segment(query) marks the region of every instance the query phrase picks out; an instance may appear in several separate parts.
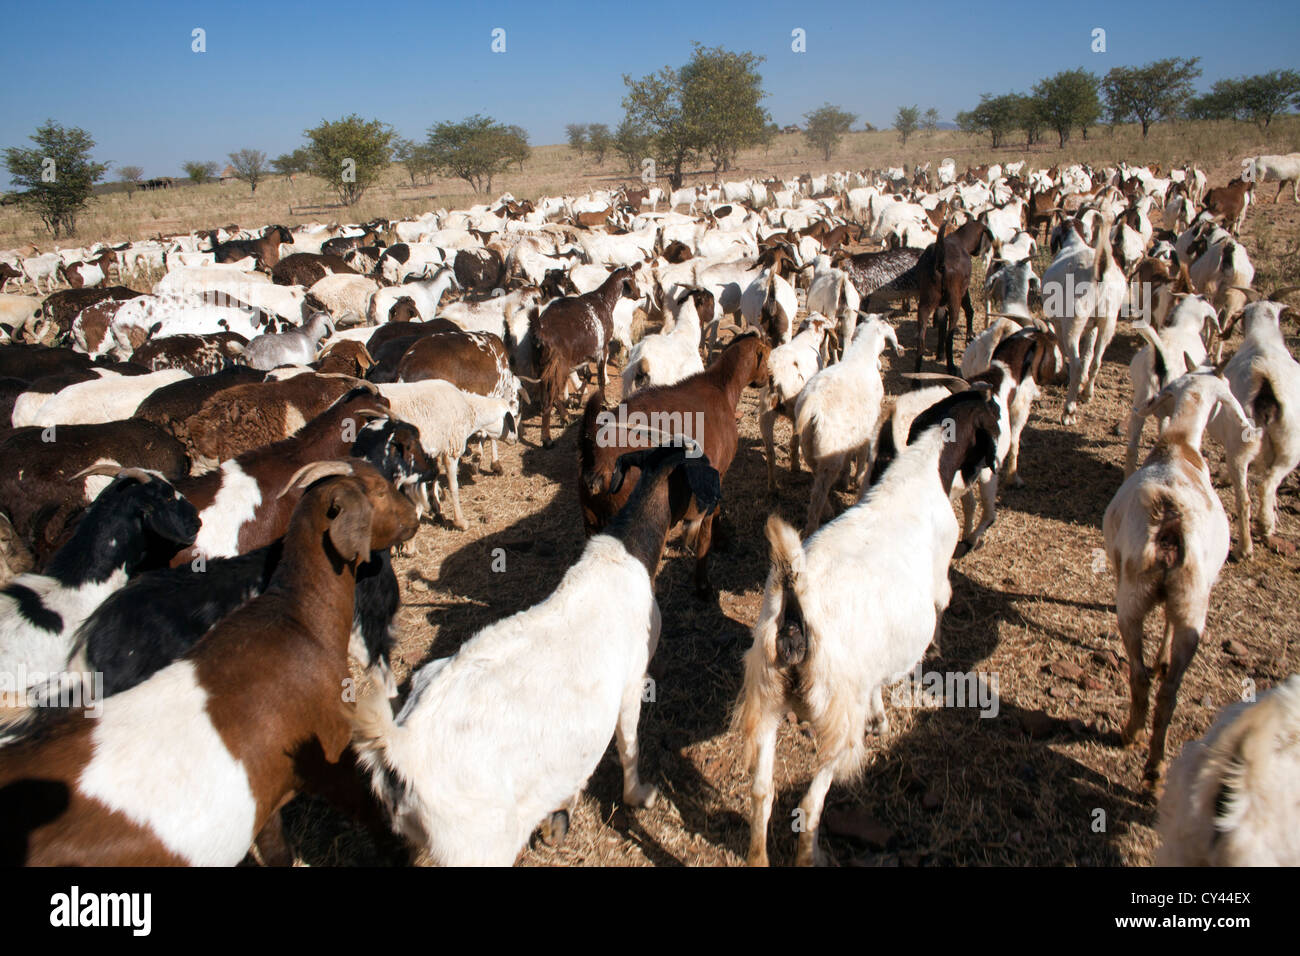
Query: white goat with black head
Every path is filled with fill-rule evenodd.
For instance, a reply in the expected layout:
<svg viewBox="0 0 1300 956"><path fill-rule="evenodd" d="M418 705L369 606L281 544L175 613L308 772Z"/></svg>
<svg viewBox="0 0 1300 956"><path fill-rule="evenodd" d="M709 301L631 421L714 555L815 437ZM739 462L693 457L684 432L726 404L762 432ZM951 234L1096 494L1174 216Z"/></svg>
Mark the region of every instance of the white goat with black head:
<svg viewBox="0 0 1300 956"><path fill-rule="evenodd" d="M744 683L733 720L744 741L746 762L753 772L750 865L766 865L777 730L787 710L812 723L817 743L817 770L800 806L804 819L796 860L805 866L819 859L818 834L823 803L832 780L849 780L859 772L867 753L864 737L868 722L887 733L882 689L914 668L939 633L940 616L952 597L947 571L959 533L948 495L958 474L967 482L993 462L998 426L982 392L964 392L926 410L912 425L916 436L859 502L801 544L793 528L774 515L767 521L773 559L752 646L746 654Z"/></svg>
<svg viewBox="0 0 1300 956"><path fill-rule="evenodd" d="M702 456L689 459L681 446L627 453L617 460L612 487L617 488L630 468L641 470L633 495L605 530L589 539L583 554L545 601L477 632L453 657L430 661L413 676L411 694L395 719L385 693L365 695L357 706L358 747L377 794L393 815L394 829L443 865L510 865L540 822L549 821L573 806L615 735L623 771L623 801L632 806L650 806L658 796L655 786L642 782L638 770L637 729L647 667L660 635L660 615L652 587L674 508L684 508L689 497L710 512L721 498L718 474Z"/></svg>

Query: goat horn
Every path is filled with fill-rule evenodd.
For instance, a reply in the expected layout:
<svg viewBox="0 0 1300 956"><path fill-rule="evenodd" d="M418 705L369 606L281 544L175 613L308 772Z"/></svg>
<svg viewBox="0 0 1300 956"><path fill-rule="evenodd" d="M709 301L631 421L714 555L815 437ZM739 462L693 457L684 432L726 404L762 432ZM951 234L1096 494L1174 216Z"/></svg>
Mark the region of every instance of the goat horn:
<svg viewBox="0 0 1300 956"><path fill-rule="evenodd" d="M1293 285L1280 288L1269 293L1267 299L1275 301L1286 295L1296 291L1300 291L1300 285Z"/></svg>
<svg viewBox="0 0 1300 956"><path fill-rule="evenodd" d="M309 485L315 481L325 477L340 475L351 475L355 473L351 462L337 461L319 461L310 463L297 470L281 492L277 495L277 499L282 498L291 491Z"/></svg>
<svg viewBox="0 0 1300 956"><path fill-rule="evenodd" d="M103 463L101 462L87 467L72 476L67 481L74 482L85 477L96 476L116 476L123 471L123 467L115 463Z"/></svg>
<svg viewBox="0 0 1300 956"><path fill-rule="evenodd" d="M1253 301L1258 301L1266 298L1260 291L1246 287L1242 287L1233 285L1228 287L1229 289L1241 292L1245 294Z"/></svg>

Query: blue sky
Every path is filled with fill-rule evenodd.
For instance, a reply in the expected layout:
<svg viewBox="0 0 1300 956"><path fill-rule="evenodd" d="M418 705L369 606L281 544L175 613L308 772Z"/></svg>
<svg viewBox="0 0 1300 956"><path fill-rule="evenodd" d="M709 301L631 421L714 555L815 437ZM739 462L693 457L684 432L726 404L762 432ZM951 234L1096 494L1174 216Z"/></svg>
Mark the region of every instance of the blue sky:
<svg viewBox="0 0 1300 956"><path fill-rule="evenodd" d="M1025 91L1043 75L1081 66L1100 74L1111 68L1173 55L1201 57L1202 90L1220 77L1300 66L1300 4L1293 0L1184 0L1147 5L1094 0L1082 5L1045 2L765 3L758 0L691 3L663 0L642 4L555 2L436 3L416 0L195 3L7 1L0 41L0 146L29 145L27 137L46 117L88 130L95 137L97 160L143 166L147 175L174 175L188 158L221 161L233 150L251 146L274 156L298 146L307 127L353 112L389 123L414 139L435 122L481 112L528 130L534 144L560 142L567 122L619 122L625 72L636 76L688 60L693 40L764 55L765 106L783 126L828 100L877 125L887 125L900 104L936 107L945 120L976 103L981 92ZM791 52L791 30L806 30L806 53ZM1091 52L1092 29L1106 30L1106 53ZM191 51L194 28L206 30L206 53ZM505 29L505 53L491 52L493 28Z"/></svg>

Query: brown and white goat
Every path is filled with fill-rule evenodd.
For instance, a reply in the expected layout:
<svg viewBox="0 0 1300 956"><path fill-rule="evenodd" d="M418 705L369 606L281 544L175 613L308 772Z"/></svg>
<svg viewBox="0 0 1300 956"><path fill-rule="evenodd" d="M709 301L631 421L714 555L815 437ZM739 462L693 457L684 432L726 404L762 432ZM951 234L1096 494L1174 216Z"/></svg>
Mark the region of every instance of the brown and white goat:
<svg viewBox="0 0 1300 956"><path fill-rule="evenodd" d="M337 763L350 742L351 724L342 696L350 676L348 650L353 624L357 567L372 553L409 539L416 530L415 508L369 465L353 462L320 462L298 471L283 492L309 485L293 512L281 560L264 592L218 624L188 655L137 686L105 700L98 720L71 713L0 749L0 845L9 865L236 865L267 825L278 830L278 810L303 786L302 762Z"/></svg>

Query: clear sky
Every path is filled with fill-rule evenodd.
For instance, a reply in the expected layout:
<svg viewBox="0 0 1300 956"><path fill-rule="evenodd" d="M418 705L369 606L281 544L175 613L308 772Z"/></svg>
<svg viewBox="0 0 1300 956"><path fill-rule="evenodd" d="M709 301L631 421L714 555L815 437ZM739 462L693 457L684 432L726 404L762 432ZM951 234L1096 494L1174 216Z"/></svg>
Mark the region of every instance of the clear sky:
<svg viewBox="0 0 1300 956"><path fill-rule="evenodd" d="M1300 67L1300 0L1166 0L1157 4L1095 0L1084 3L919 0L915 2L679 2L671 0L627 4L560 2L441 3L424 0L288 0L185 2L0 0L4 28L0 33L0 146L29 145L27 137L46 117L92 133L98 161L143 166L146 176L176 175L186 159L226 161L226 153L249 146L276 156L301 145L303 129L353 112L382 120L415 139L433 123L481 112L526 129L534 145L561 142L568 122L619 122L624 73L636 76L688 61L693 41L762 54L767 108L779 124L798 123L804 113L829 100L877 126L889 124L898 105L936 106L945 121L976 103L981 92L1025 91L1043 76L1081 66L1096 73L1167 56L1200 56L1202 90L1221 77ZM796 27L806 32L806 53L793 53L791 34ZM1091 52L1093 28L1105 29L1106 53ZM491 52L493 28L505 29L505 53ZM192 52L195 28L206 30L206 53Z"/></svg>

